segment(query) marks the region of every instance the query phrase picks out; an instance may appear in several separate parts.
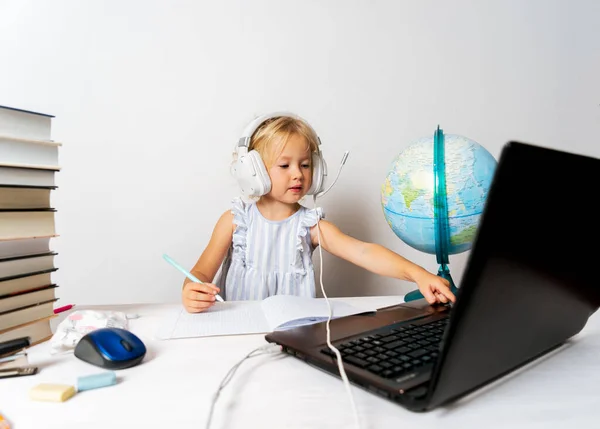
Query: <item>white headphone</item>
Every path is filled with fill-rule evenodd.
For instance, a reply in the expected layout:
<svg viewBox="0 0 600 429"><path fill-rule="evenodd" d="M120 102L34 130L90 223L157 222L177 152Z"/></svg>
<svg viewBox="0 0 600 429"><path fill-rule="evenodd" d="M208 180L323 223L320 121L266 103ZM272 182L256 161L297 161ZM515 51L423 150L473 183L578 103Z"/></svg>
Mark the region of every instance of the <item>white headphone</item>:
<svg viewBox="0 0 600 429"><path fill-rule="evenodd" d="M303 121L314 133L314 129L307 122L297 115L289 112L274 112L257 118L247 125L236 145L234 151L237 157L233 164L231 169L232 175L236 178L241 189L242 194L248 197L259 197L268 193L271 188L271 182L264 163L259 154L256 150L248 151L252 136L259 127L266 121L273 118L282 117L291 117ZM322 191L324 184L324 179L327 174L327 167L322 155L320 147L321 143L320 139L317 135L318 146L317 151L312 153L312 166L313 170L311 187L307 194L314 195Z"/></svg>

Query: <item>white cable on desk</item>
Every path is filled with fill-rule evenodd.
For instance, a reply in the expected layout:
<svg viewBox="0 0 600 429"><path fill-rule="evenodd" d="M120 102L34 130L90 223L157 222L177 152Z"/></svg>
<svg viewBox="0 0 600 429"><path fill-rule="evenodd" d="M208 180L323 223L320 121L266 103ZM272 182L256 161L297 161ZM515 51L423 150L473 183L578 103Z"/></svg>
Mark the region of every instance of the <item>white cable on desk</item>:
<svg viewBox="0 0 600 429"><path fill-rule="evenodd" d="M326 324L326 339L328 347L333 351L336 356L337 366L350 400L354 416L357 429L360 429L360 421L357 408L354 399L350 384L342 362L342 358L339 351L331 342L331 337L330 322L333 315L333 311L323 285L323 261L322 248L320 236L320 227L319 222L320 216L317 216L317 234L319 246L320 266L320 273L319 278L321 287L321 291L326 301L329 311L329 315ZM313 197L314 206L316 206L316 196Z"/></svg>
<svg viewBox="0 0 600 429"><path fill-rule="evenodd" d="M206 429L209 429L211 424L215 406L221 391L231 380L233 376L242 363L247 359L265 354L273 353L277 353L281 351L281 347L276 344L268 343L270 344L265 345L253 350L237 363L230 369L222 380L219 386L217 391L214 396L212 401L206 425Z"/></svg>

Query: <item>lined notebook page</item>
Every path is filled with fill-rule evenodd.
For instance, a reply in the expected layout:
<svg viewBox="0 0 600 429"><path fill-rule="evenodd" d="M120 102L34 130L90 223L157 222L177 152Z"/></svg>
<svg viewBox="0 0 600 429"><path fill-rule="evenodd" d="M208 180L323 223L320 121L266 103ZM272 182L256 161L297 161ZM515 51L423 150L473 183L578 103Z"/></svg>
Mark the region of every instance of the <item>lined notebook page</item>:
<svg viewBox="0 0 600 429"><path fill-rule="evenodd" d="M222 303L218 302L206 312L190 314L182 307L163 319L160 326L155 335L159 339L168 339L224 335L263 333L271 332L263 312L260 301L230 301Z"/></svg>
<svg viewBox="0 0 600 429"><path fill-rule="evenodd" d="M267 333L279 329L285 329L327 320L329 313L326 301L321 298L309 298L286 295L275 295L260 301L227 301L222 303L218 302L206 312L190 314L182 307L164 318L155 335L157 339L166 339L226 335ZM333 311L333 318L362 313L369 310L363 308L358 308L340 301L330 301Z"/></svg>

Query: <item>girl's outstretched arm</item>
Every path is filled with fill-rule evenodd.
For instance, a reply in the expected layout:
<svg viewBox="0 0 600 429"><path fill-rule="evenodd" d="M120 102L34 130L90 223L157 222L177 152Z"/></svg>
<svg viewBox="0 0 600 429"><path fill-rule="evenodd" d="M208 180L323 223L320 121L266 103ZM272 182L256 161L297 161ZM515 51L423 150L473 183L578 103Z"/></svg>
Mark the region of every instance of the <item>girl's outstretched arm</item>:
<svg viewBox="0 0 600 429"><path fill-rule="evenodd" d="M423 295L430 304L438 302L446 303L455 300L454 294L450 291L448 281L427 271L423 268L381 245L361 241L345 234L336 226L330 222L323 220L318 223L320 227L320 243L326 251L379 275L415 282ZM311 240L315 248L318 244L317 224L311 230Z"/></svg>

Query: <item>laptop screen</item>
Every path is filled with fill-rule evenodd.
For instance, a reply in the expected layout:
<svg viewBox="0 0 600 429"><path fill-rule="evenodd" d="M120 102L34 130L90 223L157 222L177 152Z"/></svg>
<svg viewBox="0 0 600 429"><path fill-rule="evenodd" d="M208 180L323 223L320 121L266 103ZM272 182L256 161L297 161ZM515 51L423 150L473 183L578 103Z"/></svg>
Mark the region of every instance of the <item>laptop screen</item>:
<svg viewBox="0 0 600 429"><path fill-rule="evenodd" d="M598 214L593 207L600 168L600 160L522 143L510 142L503 149L480 223L477 236L458 293L459 299L454 307L446 336L446 345L433 378L432 407L489 382L547 352L562 343L582 329L591 313L600 306L600 290L596 268L599 253L595 247L600 241L600 229L597 224Z"/></svg>

